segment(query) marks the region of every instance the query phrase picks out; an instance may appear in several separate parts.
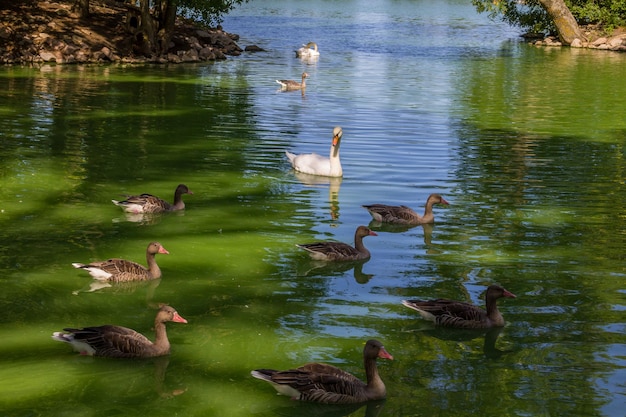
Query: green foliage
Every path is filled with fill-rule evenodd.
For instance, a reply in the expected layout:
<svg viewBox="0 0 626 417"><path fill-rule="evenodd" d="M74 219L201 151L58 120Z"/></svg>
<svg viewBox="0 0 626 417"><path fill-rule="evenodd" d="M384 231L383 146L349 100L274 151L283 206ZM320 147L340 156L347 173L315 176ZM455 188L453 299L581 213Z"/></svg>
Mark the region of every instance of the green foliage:
<svg viewBox="0 0 626 417"><path fill-rule="evenodd" d="M584 2L580 1L572 1L569 5L570 9L579 22L584 24L591 23L598 23L610 29L619 26L626 25L626 0L606 0L588 1Z"/></svg>
<svg viewBox="0 0 626 417"><path fill-rule="evenodd" d="M511 25L520 27L535 32L554 32L555 28L552 21L542 6L539 0L527 0L523 2L515 0L471 0L480 13L489 13L490 18L500 18ZM608 29L620 26L626 25L626 0L565 0L566 4L579 24L597 24Z"/></svg>
<svg viewBox="0 0 626 417"><path fill-rule="evenodd" d="M179 13L185 16L201 22L209 26L217 24L223 20L223 16L231 10L237 5L248 2L248 0L178 0Z"/></svg>

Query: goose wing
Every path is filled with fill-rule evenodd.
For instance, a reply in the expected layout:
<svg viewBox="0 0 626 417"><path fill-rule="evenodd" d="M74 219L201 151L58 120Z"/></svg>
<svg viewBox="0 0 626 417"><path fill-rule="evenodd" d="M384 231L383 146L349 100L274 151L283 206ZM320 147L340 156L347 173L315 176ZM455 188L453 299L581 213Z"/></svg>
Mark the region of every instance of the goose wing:
<svg viewBox="0 0 626 417"><path fill-rule="evenodd" d="M81 329L76 329L66 328L64 331L71 333L76 341L85 343L95 349L95 355L118 358L129 358L141 356L141 353L147 348L152 346L152 342L143 335L131 329L124 327L109 325L94 327L88 327Z"/></svg>

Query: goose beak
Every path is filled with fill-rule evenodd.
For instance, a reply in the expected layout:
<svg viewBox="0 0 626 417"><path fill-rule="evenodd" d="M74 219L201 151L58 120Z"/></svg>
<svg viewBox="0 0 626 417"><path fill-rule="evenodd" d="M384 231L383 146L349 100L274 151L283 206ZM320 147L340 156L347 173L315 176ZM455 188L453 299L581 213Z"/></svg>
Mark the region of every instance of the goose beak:
<svg viewBox="0 0 626 417"><path fill-rule="evenodd" d="M173 317L172 321L174 322L183 323L188 323L188 321L184 318L181 316L176 312Z"/></svg>
<svg viewBox="0 0 626 417"><path fill-rule="evenodd" d="M504 290L503 295L504 297L515 298L517 298L515 297L517 296L512 293L506 290Z"/></svg>
<svg viewBox="0 0 626 417"><path fill-rule="evenodd" d="M392 360L394 359L392 355L387 352L384 348L385 347L381 347L379 353L378 352L378 357L386 359Z"/></svg>
<svg viewBox="0 0 626 417"><path fill-rule="evenodd" d="M159 254L169 254L169 253L165 248L161 246L158 251Z"/></svg>

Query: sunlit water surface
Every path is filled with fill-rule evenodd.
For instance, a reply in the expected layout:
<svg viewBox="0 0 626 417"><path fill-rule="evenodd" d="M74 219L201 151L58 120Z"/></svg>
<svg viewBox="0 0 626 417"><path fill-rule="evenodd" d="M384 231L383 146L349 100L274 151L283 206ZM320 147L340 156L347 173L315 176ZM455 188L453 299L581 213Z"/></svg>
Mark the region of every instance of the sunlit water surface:
<svg viewBox="0 0 626 417"><path fill-rule="evenodd" d="M626 328L624 295L626 226L625 150L626 55L601 51L536 49L519 42L516 31L479 15L466 3L405 1L301 2L254 0L226 17L224 29L241 35L240 46L255 44L267 50L211 64L144 67L121 66L13 67L0 69L0 223L1 319L0 414L13 416L212 415L216 416L335 415L423 416L442 415L592 415L623 416L625 404ZM271 386L250 377L249 370L261 367L288 368L313 360L335 364L362 377L361 349L368 338L380 339L396 360L378 362L389 395L386 402L357 409L301 405L275 395ZM152 335L153 307L162 301L173 305L190 323L167 325L173 354L160 360L126 361L81 357L48 336L61 328L115 323ZM373 203L405 204L421 211L428 194L440 192L451 205L435 207L436 225L395 230L372 224L379 236L365 238L372 260L360 265L319 265L294 245L324 238L351 243L356 226L371 222L361 205ZM399 303L404 298L453 298L481 304L485 287L498 282L518 296L499 303L508 325L501 331L485 335L435 330ZM145 246L158 239L171 253L157 256L164 276L157 282L92 290L87 274L72 268L70 263L121 257L144 263ZM184 213L131 222L109 201L123 194L149 192L171 200L175 186L182 181L193 190ZM345 177L335 180L297 175L289 168L283 151L327 153L334 125L343 127L341 154ZM310 76L305 94L279 92L275 79L296 78L305 70ZM293 51L308 41L317 41L322 56L315 62L297 60Z"/></svg>

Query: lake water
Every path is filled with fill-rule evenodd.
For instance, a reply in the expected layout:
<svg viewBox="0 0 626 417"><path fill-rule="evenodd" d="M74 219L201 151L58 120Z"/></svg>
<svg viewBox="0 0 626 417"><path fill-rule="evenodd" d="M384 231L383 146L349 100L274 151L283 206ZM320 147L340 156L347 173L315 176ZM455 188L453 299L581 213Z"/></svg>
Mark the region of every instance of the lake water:
<svg viewBox="0 0 626 417"><path fill-rule="evenodd" d="M515 30L477 14L471 5L458 1L429 2L398 0L301 2L254 0L226 16L223 29L241 35L240 46L255 44L267 50L209 64L166 66L77 66L9 67L0 69L0 260L1 304L0 415L15 416L130 416L302 416L306 415L395 416L469 415L502 416L623 416L626 405L625 247L626 243L626 77L626 54L576 49L540 49L521 43ZM387 386L388 400L356 409L299 404L276 394L272 387L249 376L252 368L290 368L311 361L327 361L363 378L361 352L366 339L379 338L396 360L379 360L380 373ZM116 324L134 328L151 338L155 304L171 303L189 323L167 325L173 353L158 360L125 361L80 356L49 336L64 327ZM403 229L375 228L379 236L364 239L373 257L361 265L319 265L294 245L322 239L352 242L355 228L371 221L361 204L406 204L421 212L428 194L440 192L451 205L435 207L436 225ZM400 303L405 298L451 298L482 304L485 287L498 283L518 296L498 303L508 325L487 335L435 329ZM157 239L171 254L157 256L164 278L152 283L93 289L91 277L70 264L119 257L144 263L145 246ZM186 212L132 222L109 201L123 194L149 192L171 200L177 183L190 186ZM341 151L344 178L333 180L295 175L283 151L328 153L333 126L343 127ZM310 75L306 92L279 92L275 79L297 79L304 70ZM321 55L315 63L296 59L294 50L310 40L318 43Z"/></svg>

